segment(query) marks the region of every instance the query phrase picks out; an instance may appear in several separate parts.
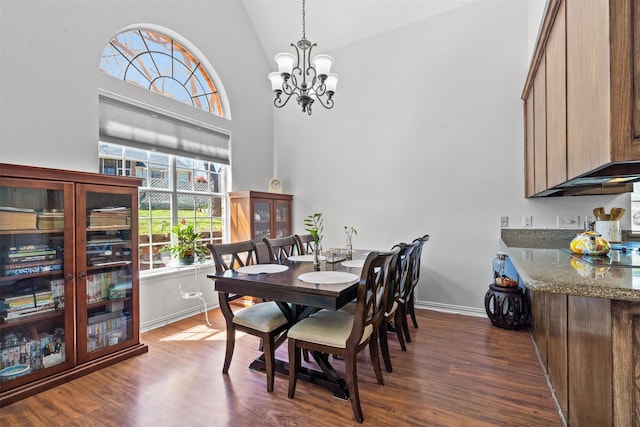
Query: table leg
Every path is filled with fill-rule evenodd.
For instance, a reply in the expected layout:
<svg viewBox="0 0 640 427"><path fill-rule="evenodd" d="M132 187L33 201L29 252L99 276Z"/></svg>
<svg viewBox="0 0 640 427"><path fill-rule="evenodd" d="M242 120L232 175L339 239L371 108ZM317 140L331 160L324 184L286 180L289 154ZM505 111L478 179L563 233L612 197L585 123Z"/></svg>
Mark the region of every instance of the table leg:
<svg viewBox="0 0 640 427"><path fill-rule="evenodd" d="M322 370L322 372L302 366L298 374L298 379L326 388L334 394L334 397L344 400L348 400L350 396L348 387L344 379L340 377L328 360L328 354L316 352L312 352L312 356ZM275 359L275 371L288 376L289 372L289 363L283 360ZM250 365L250 369L258 371L265 371L265 367L264 356L260 356L253 361Z"/></svg>

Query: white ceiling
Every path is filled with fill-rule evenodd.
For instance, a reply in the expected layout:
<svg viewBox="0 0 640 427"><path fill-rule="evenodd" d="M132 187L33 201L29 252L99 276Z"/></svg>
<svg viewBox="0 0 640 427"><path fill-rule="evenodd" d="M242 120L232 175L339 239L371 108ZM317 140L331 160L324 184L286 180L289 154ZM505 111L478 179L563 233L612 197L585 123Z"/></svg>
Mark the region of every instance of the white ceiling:
<svg viewBox="0 0 640 427"><path fill-rule="evenodd" d="M318 45L313 53L328 53L332 50L382 33L390 31L478 0L306 0L306 38ZM295 52L289 45L302 39L302 0L241 0L266 54L269 59L280 51Z"/></svg>

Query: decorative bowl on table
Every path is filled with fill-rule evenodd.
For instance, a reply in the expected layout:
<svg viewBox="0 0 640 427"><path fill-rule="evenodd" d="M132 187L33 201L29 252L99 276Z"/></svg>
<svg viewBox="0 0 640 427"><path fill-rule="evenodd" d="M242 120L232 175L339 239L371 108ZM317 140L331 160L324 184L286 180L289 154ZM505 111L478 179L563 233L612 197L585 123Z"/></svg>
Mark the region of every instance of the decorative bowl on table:
<svg viewBox="0 0 640 427"><path fill-rule="evenodd" d="M570 243L570 248L573 253L585 255L605 255L609 253L611 249L610 244L601 234L593 231L586 231L578 234Z"/></svg>

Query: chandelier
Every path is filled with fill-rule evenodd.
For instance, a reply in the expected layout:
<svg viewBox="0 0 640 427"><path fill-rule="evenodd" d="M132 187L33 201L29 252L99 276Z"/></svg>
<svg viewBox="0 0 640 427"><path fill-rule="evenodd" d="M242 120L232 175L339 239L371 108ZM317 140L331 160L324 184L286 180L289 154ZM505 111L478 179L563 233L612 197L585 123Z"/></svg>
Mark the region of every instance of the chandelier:
<svg viewBox="0 0 640 427"><path fill-rule="evenodd" d="M295 44L290 45L296 49L296 56L288 52L279 53L274 57L279 71L268 74L275 95L274 106L280 108L287 104L290 98L295 95L297 102L307 114L312 115L312 104L317 100L324 108L331 109L334 105L333 97L339 77L329 71L334 61L330 55L316 55L311 60L311 50L317 45L306 39L305 28L305 0L302 0L302 39Z"/></svg>

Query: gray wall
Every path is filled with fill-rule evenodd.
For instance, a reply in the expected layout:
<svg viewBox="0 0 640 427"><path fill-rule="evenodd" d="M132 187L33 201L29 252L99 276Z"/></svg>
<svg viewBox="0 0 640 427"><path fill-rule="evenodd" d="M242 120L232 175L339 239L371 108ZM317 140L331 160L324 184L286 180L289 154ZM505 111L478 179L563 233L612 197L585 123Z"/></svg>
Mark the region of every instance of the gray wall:
<svg viewBox="0 0 640 427"><path fill-rule="evenodd" d="M325 213L325 247L344 245L343 226L354 226L358 231L354 247L387 248L400 241L407 241L426 233L432 236L423 253L423 268L417 298L423 306L484 315L483 298L491 279L491 262L498 248L501 215L509 215L511 228L522 228L522 215L532 215L535 228L555 228L557 214L589 214L594 206L629 205L629 196L525 200L523 196L523 114L521 94L542 12L537 1L538 15L530 18L534 29L529 31L528 2L480 0L434 17L328 53L335 57L334 71L341 77L333 111L317 107L311 117L303 116L295 106L274 112L277 175L282 179L286 191L296 194L294 211L297 231L303 230L302 217L313 212Z"/></svg>
<svg viewBox="0 0 640 427"><path fill-rule="evenodd" d="M0 158L2 162L54 167L96 172L98 165L97 147L98 129L98 87L177 111L182 114L232 131L234 188L247 188L266 184L272 175L272 116L271 91L265 76L271 70L239 0L205 2L201 1L21 1L3 0L0 4L0 57L2 72L0 76ZM140 23L150 23L168 28L186 38L206 56L222 80L230 101L233 121L221 120L163 97L107 77L99 71L100 56L104 47L116 33L125 27Z"/></svg>

